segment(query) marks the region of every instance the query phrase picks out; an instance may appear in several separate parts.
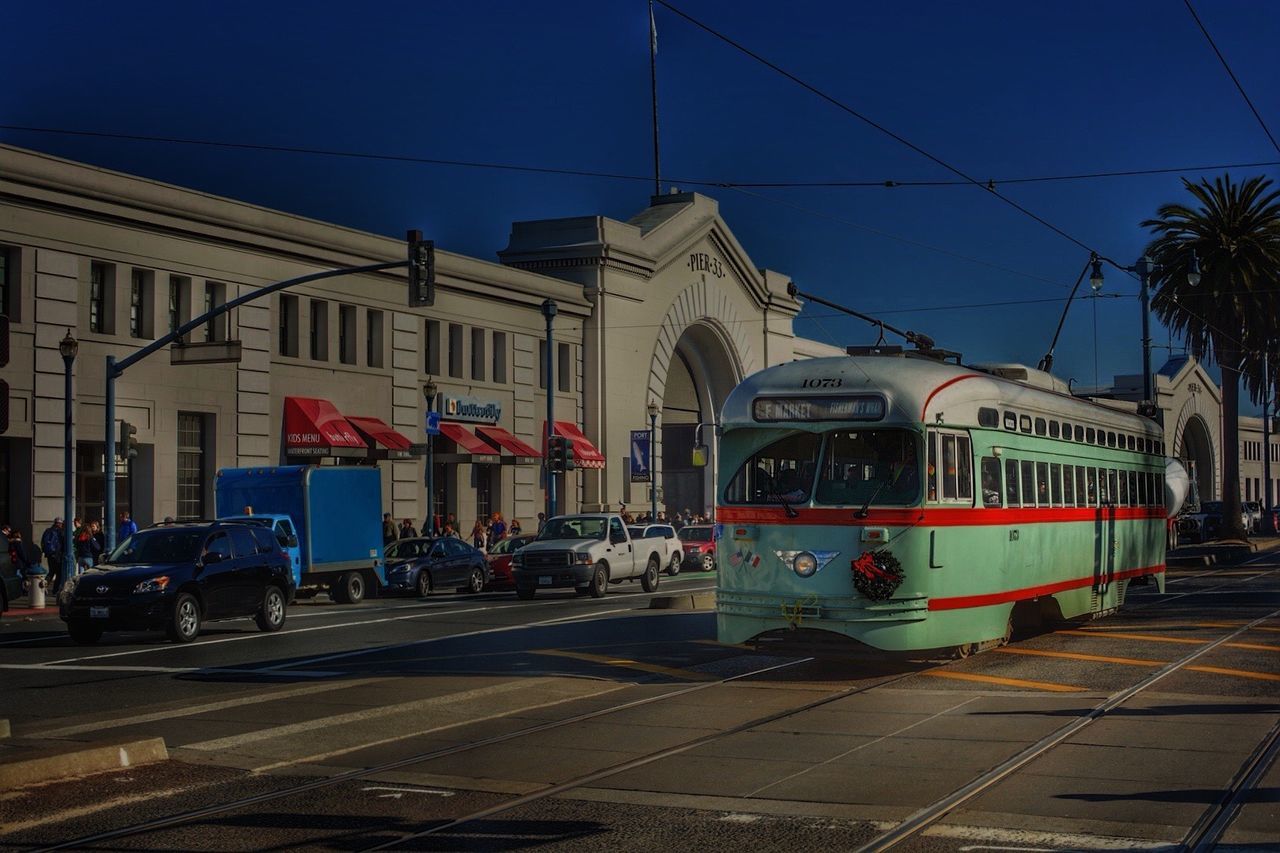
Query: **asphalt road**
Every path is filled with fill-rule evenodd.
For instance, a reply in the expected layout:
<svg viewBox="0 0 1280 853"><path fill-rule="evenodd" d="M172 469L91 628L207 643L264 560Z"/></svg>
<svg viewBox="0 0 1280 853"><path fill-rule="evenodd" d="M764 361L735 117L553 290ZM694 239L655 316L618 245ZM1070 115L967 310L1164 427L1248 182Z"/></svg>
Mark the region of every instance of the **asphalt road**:
<svg viewBox="0 0 1280 853"><path fill-rule="evenodd" d="M26 849L68 844L78 849L254 850L370 848L476 850L856 849L920 814L919 831L898 843L905 850L1175 849L1219 810L1280 718L1280 559L1266 555L1239 569L1173 571L1168 596L1135 587L1123 612L1083 625L1018 638L1011 646L954 662L817 662L717 645L713 613L652 610L638 585L623 584L601 600L547 594L523 603L508 593L374 601L350 608L314 602L294 606L281 634L261 634L247 621L218 624L193 646L177 646L150 635L109 635L96 648L72 645L57 622L0 623L0 716L12 720L15 737L58 743L161 736L173 760L0 796L0 849ZM1242 796L1223 843L1251 850L1273 849L1280 836L1280 765L1262 765ZM663 579L659 594L712 587L712 577L698 573ZM149 823L156 825L112 838L99 836Z"/></svg>

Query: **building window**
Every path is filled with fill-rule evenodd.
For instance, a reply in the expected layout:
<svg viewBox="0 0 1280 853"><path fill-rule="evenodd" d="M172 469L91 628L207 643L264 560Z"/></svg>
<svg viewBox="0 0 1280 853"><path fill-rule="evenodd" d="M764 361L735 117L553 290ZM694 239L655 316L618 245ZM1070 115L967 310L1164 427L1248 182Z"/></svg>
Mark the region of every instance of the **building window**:
<svg viewBox="0 0 1280 853"><path fill-rule="evenodd" d="M547 365L547 342L543 339L538 340L538 363L537 367L538 381L538 387L541 389L547 389L546 373Z"/></svg>
<svg viewBox="0 0 1280 853"><path fill-rule="evenodd" d="M569 392L571 389L572 376L570 371L571 353L570 345L566 343L559 343L557 349L557 368L558 372L557 383L558 389L562 392Z"/></svg>
<svg viewBox="0 0 1280 853"><path fill-rule="evenodd" d="M107 264L95 261L91 262L90 271L89 306L89 329L91 333L108 334L111 326L108 320L108 305L107 292L112 283L114 268Z"/></svg>
<svg viewBox="0 0 1280 853"><path fill-rule="evenodd" d="M448 347L448 360L449 376L457 378L463 378L463 327L458 324L449 324L448 330L449 334Z"/></svg>
<svg viewBox="0 0 1280 853"><path fill-rule="evenodd" d="M347 305L339 305L338 354L339 362L347 364L356 364L355 350L356 340L356 311L355 306Z"/></svg>
<svg viewBox="0 0 1280 853"><path fill-rule="evenodd" d="M471 331L471 378L476 381L485 381L486 368L485 329L473 327Z"/></svg>
<svg viewBox="0 0 1280 853"><path fill-rule="evenodd" d="M507 339L506 333L500 332L493 332L492 359L492 382L504 385L507 381L507 357L506 353Z"/></svg>
<svg viewBox="0 0 1280 853"><path fill-rule="evenodd" d="M290 357L298 357L299 301L297 295L281 294L278 305L279 320L278 337L279 355Z"/></svg>
<svg viewBox="0 0 1280 853"><path fill-rule="evenodd" d="M219 283L206 281L204 291L203 313L207 313L224 304L226 294L225 285ZM207 342L224 341L227 337L225 332L229 318L225 316L219 316L206 322L204 328L204 340Z"/></svg>
<svg viewBox="0 0 1280 853"><path fill-rule="evenodd" d="M189 288L190 280L175 276L170 276L168 287L167 307L168 323L168 333L176 333L182 323L182 314L183 292L185 288Z"/></svg>
<svg viewBox="0 0 1280 853"><path fill-rule="evenodd" d="M133 269L131 273L129 320L129 333L132 338L152 338L151 325L148 308L153 279L153 273L147 270Z"/></svg>
<svg viewBox="0 0 1280 853"><path fill-rule="evenodd" d="M105 481L104 470L105 444L101 442L78 442L76 446L75 485L75 515L85 521L94 520L103 521L105 502ZM131 511L131 480L129 476L130 466L122 463L116 463L116 512Z"/></svg>
<svg viewBox="0 0 1280 853"><path fill-rule="evenodd" d="M206 473L207 433L207 422L212 416L199 413L178 412L177 460L177 519L201 519L205 517L207 477Z"/></svg>
<svg viewBox="0 0 1280 853"><path fill-rule="evenodd" d="M14 252L6 247L0 247L0 314L11 317L11 295L14 289L12 278L12 266L11 258Z"/></svg>
<svg viewBox="0 0 1280 853"><path fill-rule="evenodd" d="M383 312L370 310L366 314L367 327L366 350L367 348L366 359L368 366L381 368L384 362L383 355L384 342L383 329L384 317Z"/></svg>
<svg viewBox="0 0 1280 853"><path fill-rule="evenodd" d="M310 304L309 352L311 360L328 361L328 305L326 301L313 299Z"/></svg>
<svg viewBox="0 0 1280 853"><path fill-rule="evenodd" d="M440 374L440 322L435 320L426 320L424 331L424 369L427 374L433 376Z"/></svg>

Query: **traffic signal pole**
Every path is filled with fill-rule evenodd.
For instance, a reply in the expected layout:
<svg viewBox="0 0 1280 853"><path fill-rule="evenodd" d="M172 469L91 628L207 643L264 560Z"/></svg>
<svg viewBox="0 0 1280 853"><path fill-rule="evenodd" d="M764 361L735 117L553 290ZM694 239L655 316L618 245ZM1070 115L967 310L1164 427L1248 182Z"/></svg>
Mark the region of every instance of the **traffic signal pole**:
<svg viewBox="0 0 1280 853"><path fill-rule="evenodd" d="M557 313L557 305L552 299L546 299L541 306L546 325L545 364L546 390L546 427L547 433L545 467L546 489L546 516L548 520L557 514L557 502L555 472L551 463L553 440L555 436L554 417L554 363L553 340L553 320Z"/></svg>
<svg viewBox="0 0 1280 853"><path fill-rule="evenodd" d="M411 266L407 259L318 272L274 283L254 290L218 306L119 360L113 355L106 356L105 423L105 446L104 469L105 488L104 525L108 552L114 550L116 543L116 482L115 478L116 434L116 381L130 367L185 336L202 325L244 304L300 284L351 274L374 272Z"/></svg>

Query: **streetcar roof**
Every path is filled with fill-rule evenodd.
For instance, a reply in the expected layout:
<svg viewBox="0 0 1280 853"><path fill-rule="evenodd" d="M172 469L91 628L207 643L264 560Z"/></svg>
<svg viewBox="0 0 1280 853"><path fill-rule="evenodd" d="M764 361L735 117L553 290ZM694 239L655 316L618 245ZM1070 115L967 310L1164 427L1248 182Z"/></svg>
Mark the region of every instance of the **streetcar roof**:
<svg viewBox="0 0 1280 853"><path fill-rule="evenodd" d="M1027 416L1050 418L1157 438L1163 434L1159 425L1149 419L1041 386L1062 387L1060 380L1045 381L1048 375L1026 367L1026 381L1006 377L1018 374L1013 365L986 366L982 369L908 355L904 356L847 356L798 360L762 370L745 379L727 398L722 415L723 426L791 426L795 422L764 424L755 418L754 403L757 398L804 398L880 396L885 400L885 417L873 421L845 422L823 421L823 429L834 424L944 424L963 426L978 425L978 408L986 407Z"/></svg>

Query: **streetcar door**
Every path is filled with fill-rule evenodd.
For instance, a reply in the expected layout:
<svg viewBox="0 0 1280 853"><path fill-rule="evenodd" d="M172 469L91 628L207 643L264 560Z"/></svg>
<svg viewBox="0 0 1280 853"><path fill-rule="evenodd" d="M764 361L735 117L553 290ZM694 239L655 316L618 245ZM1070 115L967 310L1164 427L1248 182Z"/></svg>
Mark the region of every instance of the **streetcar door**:
<svg viewBox="0 0 1280 853"><path fill-rule="evenodd" d="M1092 609L1096 611L1103 608L1105 599L1115 576L1118 545L1116 537L1116 508L1126 497L1120 488L1117 469L1100 467L1096 471L1096 490L1094 548L1094 575ZM1091 475L1090 480L1091 488L1094 479Z"/></svg>
<svg viewBox="0 0 1280 853"><path fill-rule="evenodd" d="M926 431L927 474L926 479L926 500L931 504L953 507L972 507L974 502L973 455L970 435L966 431L933 428ZM944 568L946 550L942 530L934 529L930 533L929 567Z"/></svg>

